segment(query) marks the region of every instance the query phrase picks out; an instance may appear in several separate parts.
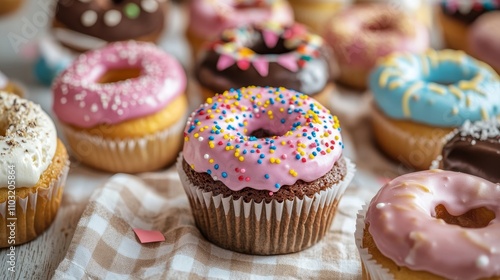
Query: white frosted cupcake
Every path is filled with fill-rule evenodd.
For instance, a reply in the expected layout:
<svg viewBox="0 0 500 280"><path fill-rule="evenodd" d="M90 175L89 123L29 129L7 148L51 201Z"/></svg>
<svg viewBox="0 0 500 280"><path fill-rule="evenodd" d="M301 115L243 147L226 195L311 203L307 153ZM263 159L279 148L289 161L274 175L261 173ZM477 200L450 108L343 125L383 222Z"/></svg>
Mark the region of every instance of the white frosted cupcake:
<svg viewBox="0 0 500 280"><path fill-rule="evenodd" d="M4 92L0 92L0 214L0 247L5 247L22 244L35 238L50 226L57 213L61 200L67 173L69 169L69 160L65 147L57 137L54 124L47 114L38 106L29 101Z"/></svg>

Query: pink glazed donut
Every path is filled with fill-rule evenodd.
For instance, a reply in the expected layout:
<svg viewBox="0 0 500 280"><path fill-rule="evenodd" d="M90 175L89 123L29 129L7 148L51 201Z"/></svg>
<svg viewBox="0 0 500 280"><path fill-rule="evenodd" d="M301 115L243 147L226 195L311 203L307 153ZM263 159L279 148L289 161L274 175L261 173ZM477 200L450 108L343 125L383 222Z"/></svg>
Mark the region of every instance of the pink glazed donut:
<svg viewBox="0 0 500 280"><path fill-rule="evenodd" d="M425 51L429 46L429 34L424 24L411 17L407 13L388 4L360 4L347 9L334 16L327 26L325 36L326 41L333 49L341 71L339 82L354 88L365 89L367 85L367 77L370 71L376 63L378 59L394 52L406 52L419 53Z"/></svg>
<svg viewBox="0 0 500 280"><path fill-rule="evenodd" d="M356 233L358 245L367 249L371 256L360 250L361 259L369 276L377 275L381 279L422 279L435 279L439 276L445 279L497 279L500 275L500 186L479 177L463 173L435 169L402 175L383 186L370 203L363 224L359 218L357 228L364 231L363 245L359 244L358 232ZM374 253L377 249L381 254ZM381 255L392 261L385 260Z"/></svg>
<svg viewBox="0 0 500 280"><path fill-rule="evenodd" d="M64 71L56 79L53 85L54 98L53 111L59 120L74 155L81 161L93 167L112 172L120 172L135 173L155 170L163 167L174 161L176 154L182 143L182 129L187 111L187 99L185 94L186 78L183 68L177 60L151 43L128 41L112 43L101 49L90 51L81 55Z"/></svg>
<svg viewBox="0 0 500 280"><path fill-rule="evenodd" d="M184 93L186 82L186 78L182 67L174 58L162 51L152 44L130 41L110 44L104 48L83 54L66 70L53 83L54 99L53 109L58 118L65 123L83 128L87 128L102 124L117 124L121 122L152 114L161 110L177 97ZM108 73L122 70L136 72L138 76L120 81L103 81L103 77Z"/></svg>
<svg viewBox="0 0 500 280"><path fill-rule="evenodd" d="M215 180L219 180L232 190L237 191L247 187L257 190L276 192L284 185L294 185L299 179L308 182L314 181L327 173L341 157L344 145L341 138L339 121L314 99L295 91L282 88L252 87L234 89L207 99L207 103L203 105L190 116L185 132L185 140L183 152L185 161L197 172L208 172Z"/></svg>
<svg viewBox="0 0 500 280"><path fill-rule="evenodd" d="M192 0L189 8L190 20L187 32L187 37L196 53L206 41L210 41L217 37L224 30L238 26L257 23L265 21L273 21L283 25L292 24L294 20L292 8L287 1L281 0Z"/></svg>

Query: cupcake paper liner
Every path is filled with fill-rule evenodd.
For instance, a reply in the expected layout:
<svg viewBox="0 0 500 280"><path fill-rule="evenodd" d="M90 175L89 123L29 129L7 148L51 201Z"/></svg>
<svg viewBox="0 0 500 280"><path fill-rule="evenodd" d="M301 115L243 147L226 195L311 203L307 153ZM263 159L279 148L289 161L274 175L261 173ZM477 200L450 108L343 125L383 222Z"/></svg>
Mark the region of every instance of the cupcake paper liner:
<svg viewBox="0 0 500 280"><path fill-rule="evenodd" d="M174 161L178 151L182 143L182 132L185 122L184 117L175 124L161 131L140 138L120 139L106 139L100 136L92 135L88 133L75 130L69 126L63 125L66 138L71 149L76 158L86 164L96 168L111 172L124 172L135 173L149 171L161 168Z"/></svg>
<svg viewBox="0 0 500 280"><path fill-rule="evenodd" d="M355 243L358 249L359 255L362 263L363 275L363 279L378 280L387 280L394 279L394 277L389 270L378 263L376 261L369 252L367 248L363 248L363 237L366 224L365 223L365 216L369 205L365 204L359 212L357 213L356 228L354 235L355 239Z"/></svg>
<svg viewBox="0 0 500 280"><path fill-rule="evenodd" d="M306 196L302 199L287 200L282 202L274 201L267 203L263 201L259 203L253 201L245 202L242 197L236 199L231 196L225 197L221 194L214 196L212 192L205 192L190 182L182 167L183 157L181 152L177 161L177 168L182 183L189 200L195 221L202 234L210 241L218 246L238 252L261 255L269 255L290 253L299 251L314 245L323 237L330 227L339 202L341 198L354 176L355 166L349 159L345 158L347 165L347 173L342 181L310 197Z"/></svg>
<svg viewBox="0 0 500 280"><path fill-rule="evenodd" d="M59 176L55 179L46 187L39 187L25 197L15 196L15 219L9 212L9 200L0 203L0 214L2 218L0 220L0 247L8 247L22 244L34 239L49 227L53 221L59 208L69 168L70 162L67 161ZM9 243L10 229L6 226L15 221L15 243Z"/></svg>

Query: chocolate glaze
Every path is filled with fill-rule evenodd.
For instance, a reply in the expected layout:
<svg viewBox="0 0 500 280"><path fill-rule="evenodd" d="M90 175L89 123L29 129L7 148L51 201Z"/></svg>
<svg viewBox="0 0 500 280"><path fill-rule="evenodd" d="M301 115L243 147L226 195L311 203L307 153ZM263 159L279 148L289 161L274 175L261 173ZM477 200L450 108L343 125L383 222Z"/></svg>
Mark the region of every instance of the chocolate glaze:
<svg viewBox="0 0 500 280"><path fill-rule="evenodd" d="M157 1L159 5L155 12L150 12L144 11L141 7L142 0L91 0L87 3L79 0L58 0L56 8L54 22L54 26L61 25L71 30L87 35L102 39L109 42L115 41L128 40L146 36L146 35L159 33L163 30L164 26L167 9L166 1L162 0ZM118 10L121 14L121 18L120 23L115 26L109 26L105 23L104 16L109 10ZM85 26L82 22L82 15L87 11L95 11L97 15L97 21L92 26ZM134 4L141 10L136 18L130 18L125 15L125 8L130 4Z"/></svg>
<svg viewBox="0 0 500 280"><path fill-rule="evenodd" d="M311 96L321 92L333 79L333 68L331 64L332 55L331 50L324 43L319 50L319 57L313 58L300 67L297 72L293 72L274 62L269 62L269 74L265 76L260 75L255 68L251 66L247 70L242 70L235 64L221 71L217 70L217 65L220 55L213 49L208 49L198 64L195 71L195 75L199 83L204 87L217 93L221 93L232 88L239 88L253 85L259 86L283 87L298 91ZM259 54L282 54L293 51L295 49L289 49L285 46L283 38L279 39L277 45L271 49L267 48L264 42L261 31L259 30L260 38L251 45L247 46L250 49Z"/></svg>
<svg viewBox="0 0 500 280"><path fill-rule="evenodd" d="M500 135L484 137L477 137L483 133L481 132L477 135L468 135L462 130L450 139L445 145L443 149L441 167L446 170L462 172L481 177L495 183L500 183L500 173L499 169L500 159Z"/></svg>
<svg viewBox="0 0 500 280"><path fill-rule="evenodd" d="M465 23L469 25L482 15L491 11L494 11L485 8L481 6L477 6L474 8L470 9L470 11L466 13L462 13L459 9L455 9L453 10L446 8L446 4L442 4L441 7L442 12L446 15L457 20ZM496 11L499 8L495 8Z"/></svg>

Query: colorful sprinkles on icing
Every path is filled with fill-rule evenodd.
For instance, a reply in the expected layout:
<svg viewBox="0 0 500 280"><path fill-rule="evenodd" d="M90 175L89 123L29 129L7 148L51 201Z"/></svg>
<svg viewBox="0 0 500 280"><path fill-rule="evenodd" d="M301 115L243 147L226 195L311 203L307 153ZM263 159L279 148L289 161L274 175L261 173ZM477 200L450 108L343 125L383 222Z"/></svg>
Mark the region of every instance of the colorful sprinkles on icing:
<svg viewBox="0 0 500 280"><path fill-rule="evenodd" d="M189 116L184 135L185 142L183 153L185 159L195 171L208 173L216 180L221 180L229 189L238 190L248 187L260 190L278 191L281 186L294 184L299 179L307 182L315 180L327 173L341 156L343 148L340 125L337 117L331 115L328 110L313 99L298 92L282 88L260 87L249 87L236 90L233 89L209 99Z"/></svg>
<svg viewBox="0 0 500 280"><path fill-rule="evenodd" d="M184 92L186 85L186 77L181 65L175 59L152 44L142 42L129 41L112 43L103 48L82 54L55 80L53 86L54 98L53 109L58 118L66 123L80 127L91 127L101 124L116 124L128 120L158 112ZM118 69L140 69L140 76L110 83L100 83L99 79L109 71Z"/></svg>
<svg viewBox="0 0 500 280"><path fill-rule="evenodd" d="M296 72L311 60L320 57L319 50L323 45L323 40L320 36L310 33L303 25L295 24L287 27L275 22L267 22L258 24L253 27L244 26L237 28L225 30L222 34L220 41L214 43L211 47L214 51L220 55L217 65L217 69L221 71L235 64L242 70L248 70L251 64L259 74L264 77L269 74L269 64L273 62L278 64L292 72ZM284 40L284 46L290 51L283 54L260 54L251 49L249 45L258 40L262 35L265 45L270 49L275 48L279 40Z"/></svg>
<svg viewBox="0 0 500 280"><path fill-rule="evenodd" d="M488 119L500 114L500 78L493 69L486 64L471 57L460 51L446 50L438 51L430 50L422 54L406 54L398 53L390 55L381 60L373 71L370 78L370 87L373 92L376 103L385 114L396 119L408 119L421 123L442 127L454 127L462 125L466 120L476 121Z"/></svg>

